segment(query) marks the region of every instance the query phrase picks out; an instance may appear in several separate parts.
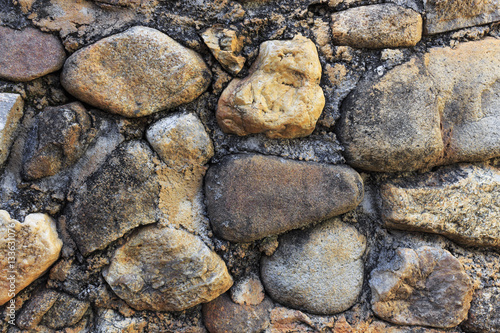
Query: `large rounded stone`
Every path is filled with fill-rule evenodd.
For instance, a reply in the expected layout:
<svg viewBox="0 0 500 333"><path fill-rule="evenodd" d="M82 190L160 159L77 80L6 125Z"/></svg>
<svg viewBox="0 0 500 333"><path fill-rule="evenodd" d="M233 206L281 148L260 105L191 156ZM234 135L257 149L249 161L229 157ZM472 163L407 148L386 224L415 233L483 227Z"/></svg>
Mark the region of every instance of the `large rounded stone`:
<svg viewBox="0 0 500 333"><path fill-rule="evenodd" d="M81 100L101 109L127 117L139 117L147 115L192 101L205 91L210 82L211 74L201 57L193 51L184 47L166 35L155 29L139 26L131 28L124 32L102 39L95 43L76 52L66 61L61 78L61 82L65 89Z"/></svg>
<svg viewBox="0 0 500 333"><path fill-rule="evenodd" d="M274 300L287 306L318 314L332 314L345 311L355 303L363 285L363 262L362 257L366 247L366 239L353 227L334 219L310 229L303 231L293 231L279 238L280 244L276 252L271 257L262 257L261 268L261 275L266 290Z"/></svg>

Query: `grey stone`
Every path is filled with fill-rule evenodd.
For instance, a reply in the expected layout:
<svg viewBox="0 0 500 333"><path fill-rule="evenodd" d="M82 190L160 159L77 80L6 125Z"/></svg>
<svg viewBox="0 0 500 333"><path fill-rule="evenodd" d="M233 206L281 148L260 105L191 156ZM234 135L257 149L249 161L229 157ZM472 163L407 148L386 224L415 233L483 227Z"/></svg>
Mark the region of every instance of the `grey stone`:
<svg viewBox="0 0 500 333"><path fill-rule="evenodd" d="M479 333L488 332L500 332L500 311L497 310L500 308L500 287L488 287L474 292L473 298L467 319L462 326L469 332Z"/></svg>
<svg viewBox="0 0 500 333"><path fill-rule="evenodd" d="M21 310L16 319L16 323L19 328L24 329L34 329L40 322L45 314L53 305L59 297L59 293L54 290L48 289L44 289L42 292L38 293L28 301L28 302Z"/></svg>
<svg viewBox="0 0 500 333"><path fill-rule="evenodd" d="M59 329L74 325L80 321L85 314L91 303L85 301L81 301L73 297L63 293L60 294L56 301L43 317L41 324L53 329Z"/></svg>
<svg viewBox="0 0 500 333"><path fill-rule="evenodd" d="M24 102L20 95L8 93L0 93L0 167L4 164L9 155L11 146L14 140L14 136L20 121L23 115Z"/></svg>

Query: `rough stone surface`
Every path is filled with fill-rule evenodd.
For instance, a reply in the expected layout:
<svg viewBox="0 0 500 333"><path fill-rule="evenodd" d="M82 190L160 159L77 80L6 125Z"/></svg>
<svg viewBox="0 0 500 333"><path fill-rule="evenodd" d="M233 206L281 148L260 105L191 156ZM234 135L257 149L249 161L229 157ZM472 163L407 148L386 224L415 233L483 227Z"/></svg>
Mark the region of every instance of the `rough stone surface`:
<svg viewBox="0 0 500 333"><path fill-rule="evenodd" d="M157 228L153 225L142 229L131 237L127 243L117 249L111 260L111 264L103 273L106 280L116 294L136 310L168 311L181 311L201 303L210 301L229 289L233 282L228 272L224 262L199 239L185 231L168 228Z"/></svg>
<svg viewBox="0 0 500 333"><path fill-rule="evenodd" d="M437 171L425 173L414 177L393 180L385 183L381 186L381 203L382 219L387 227L427 232L441 234L465 245L500 247L500 171L492 167L482 167L471 165L462 165L442 168Z"/></svg>
<svg viewBox="0 0 500 333"><path fill-rule="evenodd" d="M254 133L264 133L270 138L290 138L303 137L312 133L325 104L323 92L319 84L321 77L321 68L316 47L312 41L299 35L292 40L282 41L268 41L261 44L259 54L250 70L250 75L243 79L234 79L224 91L219 100L216 114L219 125L224 132L236 134L242 136Z"/></svg>
<svg viewBox="0 0 500 333"><path fill-rule="evenodd" d="M205 186L207 208L213 230L222 238L236 242L247 242L306 226L312 223L350 211L358 205L363 196L363 183L358 173L348 166L338 166L289 160L275 157L247 154L249 155L235 155L224 158L219 164L211 167L206 175Z"/></svg>
<svg viewBox="0 0 500 333"><path fill-rule="evenodd" d="M227 333L236 332L259 333L269 326L270 314L273 304L271 300L267 298L258 305L242 305L234 303L227 294L223 294L214 300L208 303L203 305L203 315L205 325L210 333Z"/></svg>
<svg viewBox="0 0 500 333"><path fill-rule="evenodd" d="M280 244L276 252L271 257L262 257L261 268L261 275L266 290L274 300L287 306L318 314L331 314L345 311L355 303L363 285L363 262L362 257L366 247L366 239L353 227L334 219L304 231L294 231L280 237Z"/></svg>
<svg viewBox="0 0 500 333"><path fill-rule="evenodd" d="M74 164L82 155L93 138L92 123L92 117L80 103L75 102L62 106L45 108L35 121L30 131L29 138L25 144L23 159L23 177L29 180L37 179L54 175L60 171Z"/></svg>
<svg viewBox="0 0 500 333"><path fill-rule="evenodd" d="M68 212L69 217L67 221L68 229L81 252L86 255L98 249L102 249L137 226L156 222L156 208L158 201L159 185L157 177L154 171L153 153L146 143L141 141L130 141L121 145L112 153L98 170L88 177L85 183L79 188L74 191L75 198Z"/></svg>
<svg viewBox="0 0 500 333"><path fill-rule="evenodd" d="M100 40L94 44L77 51L66 61L61 78L62 84L66 90L81 100L101 109L127 117L139 117L144 116L189 102L198 97L209 86L211 74L200 56L193 51L184 47L166 35L155 29L137 26L126 31Z"/></svg>
<svg viewBox="0 0 500 333"><path fill-rule="evenodd" d="M147 328L148 324L146 320L142 318L129 317L125 317L119 313L111 309L99 309L98 311L95 332L98 333L136 333L145 332Z"/></svg>
<svg viewBox="0 0 500 333"><path fill-rule="evenodd" d="M264 300L265 296L264 289L262 284L258 276L252 274L237 282L230 290L230 295L233 302L242 305L258 305Z"/></svg>
<svg viewBox="0 0 500 333"><path fill-rule="evenodd" d="M16 294L42 275L58 258L63 244L57 233L55 221L46 214L37 213L27 215L23 223L10 218L8 211L0 210L0 223L3 236L0 241L0 251L3 255L0 258L0 271L8 273L0 275L0 305L4 304L12 298ZM15 288L11 288L12 275L14 276L15 284ZM12 251L15 256L10 256Z"/></svg>
<svg viewBox="0 0 500 333"><path fill-rule="evenodd" d="M333 42L338 45L347 45L359 48L378 48L401 47L408 47L416 45L420 41L422 34L422 18L419 13L409 9L389 3L390 4L378 4L353 8L332 14L332 22L331 26L332 32Z"/></svg>
<svg viewBox="0 0 500 333"><path fill-rule="evenodd" d="M462 326L469 332L479 333L486 332L496 332L500 331L500 313L498 310L500 307L500 287L489 287L476 291L474 294L467 320Z"/></svg>
<svg viewBox="0 0 500 333"><path fill-rule="evenodd" d="M9 155L11 146L14 140L14 136L20 121L23 115L24 102L20 95L8 93L0 93L0 167L4 164Z"/></svg>
<svg viewBox="0 0 500 333"><path fill-rule="evenodd" d="M86 312L90 305L89 302L82 301L63 293L61 293L53 305L45 314L41 322L43 325L53 329L60 329L65 327L72 326L79 322Z"/></svg>
<svg viewBox="0 0 500 333"><path fill-rule="evenodd" d="M424 4L426 16L425 33L432 34L459 29L476 25L481 25L500 20L500 3L496 0L472 0L468 1L456 0L425 0Z"/></svg>
<svg viewBox="0 0 500 333"><path fill-rule="evenodd" d="M2 45L0 52L0 78L15 81L29 81L58 70L62 67L66 57L64 49L58 38L52 35L29 27L22 30L17 30L0 26L0 45Z"/></svg>
<svg viewBox="0 0 500 333"><path fill-rule="evenodd" d="M442 249L425 246L415 250L404 248L398 248L396 257L389 262L382 264L372 272L370 283L372 294L372 308L376 315L385 320L400 325L419 325L444 328L454 327L462 322L466 317L469 309L473 291L472 284L459 261L447 251Z"/></svg>
<svg viewBox="0 0 500 333"><path fill-rule="evenodd" d="M20 312L16 319L16 323L19 328L24 329L34 329L40 322L45 314L53 305L59 297L59 293L53 290L49 289L45 289L34 297L30 299L28 303L22 308L22 312Z"/></svg>
<svg viewBox="0 0 500 333"><path fill-rule="evenodd" d="M236 31L219 26L217 27L213 27L208 29L201 35L205 43L219 63L227 70L234 75L239 73L243 67L246 60L244 56L238 55L241 53L243 46L243 38L237 36Z"/></svg>

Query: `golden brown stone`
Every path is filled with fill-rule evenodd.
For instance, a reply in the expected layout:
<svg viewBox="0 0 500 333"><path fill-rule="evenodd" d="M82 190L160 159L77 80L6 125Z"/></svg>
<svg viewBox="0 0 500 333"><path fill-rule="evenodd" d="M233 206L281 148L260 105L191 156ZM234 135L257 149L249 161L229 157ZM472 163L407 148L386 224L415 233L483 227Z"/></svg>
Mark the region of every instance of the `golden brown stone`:
<svg viewBox="0 0 500 333"><path fill-rule="evenodd" d="M238 36L234 30L233 30L217 26L208 29L201 35L206 45L207 45L214 56L221 65L232 74L236 74L240 72L243 67L246 60L243 56L239 55L243 47L243 38Z"/></svg>

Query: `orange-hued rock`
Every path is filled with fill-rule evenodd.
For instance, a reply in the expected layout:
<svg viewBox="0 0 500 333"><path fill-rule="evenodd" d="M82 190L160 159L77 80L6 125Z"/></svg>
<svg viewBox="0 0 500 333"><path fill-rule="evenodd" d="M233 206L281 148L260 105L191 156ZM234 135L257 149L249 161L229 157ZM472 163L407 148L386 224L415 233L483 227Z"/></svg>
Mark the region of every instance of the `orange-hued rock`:
<svg viewBox="0 0 500 333"><path fill-rule="evenodd" d="M216 114L218 123L224 132L236 134L242 136L254 133L264 133L271 138L290 138L303 137L312 133L325 104L323 92L319 84L321 77L321 68L316 47L312 41L298 34L293 40L279 41L268 41L261 44L259 55L250 70L250 75L243 79L234 79L224 91L219 100Z"/></svg>
<svg viewBox="0 0 500 333"><path fill-rule="evenodd" d="M217 26L205 30L201 35L206 45L207 45L214 56L221 65L232 74L236 74L240 72L243 67L246 60L243 56L239 55L243 47L243 38L238 36L234 30L229 29Z"/></svg>

